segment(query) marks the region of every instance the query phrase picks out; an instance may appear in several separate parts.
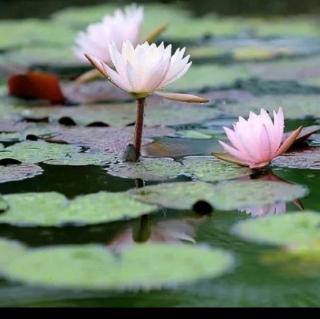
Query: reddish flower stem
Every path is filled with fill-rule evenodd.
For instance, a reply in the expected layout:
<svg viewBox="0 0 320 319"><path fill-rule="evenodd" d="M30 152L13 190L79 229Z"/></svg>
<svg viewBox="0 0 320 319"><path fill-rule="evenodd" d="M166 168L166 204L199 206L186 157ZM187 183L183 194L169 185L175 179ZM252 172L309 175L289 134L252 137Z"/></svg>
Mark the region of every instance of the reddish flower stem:
<svg viewBox="0 0 320 319"><path fill-rule="evenodd" d="M135 129L134 142L134 146L136 154L136 161L139 159L141 152L142 138L144 122L144 112L145 102L145 98L141 98L137 99L137 109L136 118Z"/></svg>

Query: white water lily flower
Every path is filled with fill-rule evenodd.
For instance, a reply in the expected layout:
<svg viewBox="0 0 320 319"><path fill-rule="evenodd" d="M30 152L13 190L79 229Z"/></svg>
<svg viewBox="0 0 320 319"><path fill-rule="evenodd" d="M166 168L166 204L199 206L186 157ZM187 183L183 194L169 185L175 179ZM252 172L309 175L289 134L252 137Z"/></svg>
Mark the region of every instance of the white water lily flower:
<svg viewBox="0 0 320 319"><path fill-rule="evenodd" d="M124 10L116 10L112 16L105 16L101 22L90 24L84 32L80 32L76 38L76 46L74 50L76 56L82 61L87 62L84 54L87 53L96 57L100 60L108 64L111 64L111 58L109 53L108 46L110 43L114 43L117 48L121 48L124 41L128 40L135 45L139 42L139 38L144 16L143 7L135 5L124 7Z"/></svg>
<svg viewBox="0 0 320 319"><path fill-rule="evenodd" d="M98 58L88 54L86 55L93 65L115 85L131 94L137 98L142 98L152 94L157 94L163 97L175 100L198 103L207 102L207 100L199 97L187 94L173 93L158 91L172 83L184 75L193 63L189 61L190 55L184 57L185 49L177 49L172 56L172 45L165 47L162 42L159 46L146 42L135 47L128 41L125 41L120 52L115 43L109 45L109 51L114 68L112 68Z"/></svg>

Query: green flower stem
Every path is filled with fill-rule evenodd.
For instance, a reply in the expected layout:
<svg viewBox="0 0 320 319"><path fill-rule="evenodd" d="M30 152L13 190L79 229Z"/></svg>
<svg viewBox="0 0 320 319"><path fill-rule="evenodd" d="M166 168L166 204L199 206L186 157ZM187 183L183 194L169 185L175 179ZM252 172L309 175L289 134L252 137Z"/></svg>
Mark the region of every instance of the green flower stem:
<svg viewBox="0 0 320 319"><path fill-rule="evenodd" d="M145 102L145 98L138 98L137 101L137 113L135 126L134 145L135 150L136 154L136 161L139 159L141 152L142 137L143 131L144 112Z"/></svg>

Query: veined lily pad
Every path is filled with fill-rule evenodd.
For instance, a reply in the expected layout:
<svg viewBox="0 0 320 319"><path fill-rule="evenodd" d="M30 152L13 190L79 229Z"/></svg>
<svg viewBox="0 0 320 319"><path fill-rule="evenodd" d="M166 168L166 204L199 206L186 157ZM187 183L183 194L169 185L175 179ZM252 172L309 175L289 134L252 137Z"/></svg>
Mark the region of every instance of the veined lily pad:
<svg viewBox="0 0 320 319"><path fill-rule="evenodd" d="M17 164L4 166L0 165L0 183L4 183L6 182L22 180L27 178L31 178L36 176L42 174L43 171L41 167L37 165L32 164L28 164L20 163L22 164Z"/></svg>
<svg viewBox="0 0 320 319"><path fill-rule="evenodd" d="M205 201L214 208L221 210L229 210L240 209L250 207L259 207L267 204L271 204L278 201L290 201L305 196L307 189L299 185L294 185L281 182L277 182L253 180L248 181L228 181L219 183L215 185L201 182L182 182L162 184L149 186L139 189L130 190L131 195L135 198L144 202L154 204L173 209L191 209L193 205L200 201Z"/></svg>
<svg viewBox="0 0 320 319"><path fill-rule="evenodd" d="M234 261L230 254L222 250L186 245L146 244L136 246L116 256L111 254L105 246L97 245L71 246L61 246L33 249L23 248L22 252L17 251L13 258L1 265L1 272L5 278L39 286L93 290L119 290L148 289L174 286L195 281L201 279L218 277L230 269ZM12 255L9 249L13 244L9 242L8 247L5 251L9 251L9 259ZM2 255L2 259L8 257ZM6 245L5 241L2 246Z"/></svg>
<svg viewBox="0 0 320 319"><path fill-rule="evenodd" d="M319 227L320 223L320 214L312 211L304 211L304 212L288 214L276 216L269 216L264 218L244 220L234 226L233 232L247 240L269 244L275 245L292 246L296 246L313 243L318 243L320 239Z"/></svg>
<svg viewBox="0 0 320 319"><path fill-rule="evenodd" d="M250 169L231 164L217 159L211 156L209 157L204 157L196 156L194 157L188 157L183 160L183 164L186 172L187 172L194 176L199 180L207 182L213 182L237 178L250 175L252 173Z"/></svg>
<svg viewBox="0 0 320 319"><path fill-rule="evenodd" d="M237 115L247 116L250 111L257 112L262 108L264 108L269 111L277 110L280 106L284 109L285 117L289 119L301 119L309 116L314 117L320 117L320 112L319 103L320 95L275 95L271 96L263 96L263 97L254 99L250 101L236 104L219 104L218 109L224 112L229 115L239 116Z"/></svg>
<svg viewBox="0 0 320 319"><path fill-rule="evenodd" d="M113 193L101 192L77 197L68 201L62 194L51 192L49 193L27 193L6 195L2 198L8 203L9 209L0 215L0 223L7 223L19 226L58 226L69 223L77 225L81 225L103 223L132 218L155 211L158 207L148 204L144 204L133 199L126 193Z"/></svg>
<svg viewBox="0 0 320 319"><path fill-rule="evenodd" d="M305 169L320 169L320 147L312 147L296 152L290 152L276 158L273 162L273 166L285 167Z"/></svg>

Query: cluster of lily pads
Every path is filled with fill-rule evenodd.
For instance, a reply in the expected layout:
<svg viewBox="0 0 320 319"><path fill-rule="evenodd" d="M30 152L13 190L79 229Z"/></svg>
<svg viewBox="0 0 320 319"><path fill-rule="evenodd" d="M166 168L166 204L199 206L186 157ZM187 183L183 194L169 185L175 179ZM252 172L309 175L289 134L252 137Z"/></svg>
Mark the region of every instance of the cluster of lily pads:
<svg viewBox="0 0 320 319"><path fill-rule="evenodd" d="M309 37L319 36L319 28L303 18L283 20L273 23L251 19L223 19L213 16L194 18L183 10L152 5L145 7L145 29L150 30L169 21L170 26L157 29L149 37L159 36L163 40L172 42L174 47L190 42L187 51L194 57L191 69L179 80L189 66L181 51L175 51L182 67L171 74L177 81L169 87L182 93L156 91L160 84L168 84L173 78L164 76L147 93L134 85L140 69L124 75L121 56L130 64L134 48L129 44L119 53L115 43L111 58L117 72L88 52L89 61L113 83L98 78L89 65L73 57L71 46L77 33L90 23L100 21L102 13L114 12L112 6L66 10L56 14L48 21L28 20L21 23L1 22L0 27L8 30L0 40L0 73L8 74L39 69L56 72L60 77L59 85L66 101L65 105L53 105L43 100L26 100L8 95L5 80L1 89L0 114L0 184L39 176L44 173L44 165L77 166L98 165L107 174L135 182L137 187L121 192L101 192L69 198L58 192L38 192L7 194L0 197L0 222L15 227L78 227L122 221L138 218L143 222L147 215L165 211L193 211L199 216L217 211L237 211L264 218L240 221L230 231L246 239L280 246L281 250L272 251L262 262L285 265L292 259L308 263L311 269L320 263L317 230L319 222L317 212L298 212L281 216L290 202L302 209L298 199L308 195L308 187L281 180L268 169L257 172L255 163L246 166L228 162L217 140L226 141L222 126L230 126L238 115L248 117L250 111L259 111L261 107L273 112L280 104L287 120L306 120L307 127L286 135L272 135L268 127L267 140L272 143L277 136L273 152L269 152L267 164L277 155L271 166L315 170L320 169L319 120L320 75L319 60L320 42ZM234 267L236 257L228 251L199 244L183 244L184 241L195 242L195 234L187 236L184 227L177 236L168 225L163 226L153 231L144 226L139 240L129 231L109 245L93 244L32 248L12 240L0 239L0 273L6 279L42 286L96 290L121 289L147 289L165 287L223 275ZM141 150L133 161L128 161L134 128L137 124L132 96L139 101L148 97ZM169 53L168 47L147 45L138 47L151 51L159 47L164 55ZM280 146L288 137L291 142L279 152ZM256 147L241 153L265 151ZM303 56L304 60L298 63L294 59ZM192 103L179 105L178 100ZM299 33L302 38L289 38ZM282 36L282 42L277 41L276 36ZM115 88L114 84L131 94ZM207 100L207 105L197 105ZM150 96L155 91L158 96Z"/></svg>

